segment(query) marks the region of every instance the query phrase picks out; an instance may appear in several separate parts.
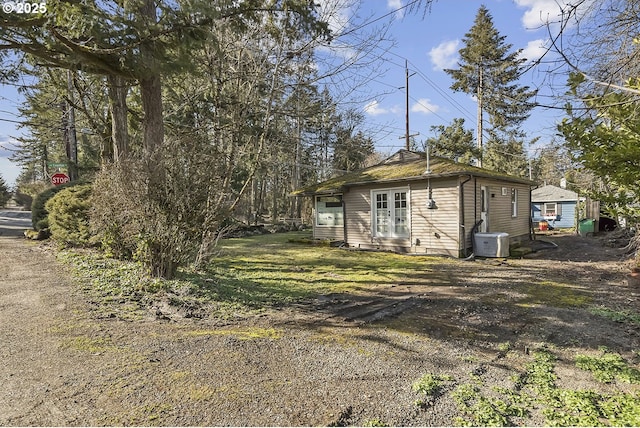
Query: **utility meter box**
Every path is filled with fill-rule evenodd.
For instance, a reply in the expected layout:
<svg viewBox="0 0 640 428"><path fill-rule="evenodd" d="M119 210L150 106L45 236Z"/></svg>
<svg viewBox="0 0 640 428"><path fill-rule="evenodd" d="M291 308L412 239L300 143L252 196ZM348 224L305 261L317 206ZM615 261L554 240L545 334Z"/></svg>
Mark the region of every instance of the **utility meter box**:
<svg viewBox="0 0 640 428"><path fill-rule="evenodd" d="M509 234L502 232L497 232L493 233L477 233L474 235L475 255L482 257L507 257L510 255L509 246Z"/></svg>

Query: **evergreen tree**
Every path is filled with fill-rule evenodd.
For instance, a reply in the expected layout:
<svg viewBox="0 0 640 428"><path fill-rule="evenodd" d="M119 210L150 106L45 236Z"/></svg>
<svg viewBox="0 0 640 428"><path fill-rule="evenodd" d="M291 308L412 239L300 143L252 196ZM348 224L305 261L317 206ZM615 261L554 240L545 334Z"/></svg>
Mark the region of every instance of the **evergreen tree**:
<svg viewBox="0 0 640 428"><path fill-rule="evenodd" d="M0 175L0 208L4 207L11 198L12 194L9 189L2 175Z"/></svg>
<svg viewBox="0 0 640 428"><path fill-rule="evenodd" d="M86 132L79 132L77 153L78 157L76 165L81 177L85 178L99 168L101 146L109 140L108 117L104 114L107 104L104 94L104 79L85 75L81 72L73 73L72 88L68 88L67 71L37 67L30 72L37 81L29 88L23 90L25 101L18 110L25 120L21 126L26 132L24 136L18 138L21 144L11 158L25 169L33 172L32 179L49 182L49 178L58 168L49 168L48 163L64 164L63 172L70 173L70 149L67 137L69 129L69 110L72 106L75 110L74 127L79 130L91 130ZM69 96L70 89L74 92L74 96ZM73 106L69 100L74 100Z"/></svg>
<svg viewBox="0 0 640 428"><path fill-rule="evenodd" d="M524 141L519 131L511 129L502 133L496 132L495 128L488 131L489 137L484 152L483 157L484 161L483 166L488 169L515 176L528 177L528 162L524 147Z"/></svg>
<svg viewBox="0 0 640 428"><path fill-rule="evenodd" d="M479 158L480 154L478 148L474 144L472 131L464 128L464 119L460 118L456 118L451 125L445 127L444 125L432 126L430 130L438 135L426 140L430 154L450 159L460 163L471 164Z"/></svg>
<svg viewBox="0 0 640 428"><path fill-rule="evenodd" d="M348 110L339 116L339 122L337 126L333 150L334 154L333 161L333 169L341 173L354 171L365 167L365 162L375 150L373 141L369 138L365 136L363 132L357 129L364 122L364 117L361 113L354 110Z"/></svg>
<svg viewBox="0 0 640 428"><path fill-rule="evenodd" d="M521 139L525 136L517 132L518 126L527 119L534 104L529 101L537 92L526 86L520 86L517 82L520 76L521 66L526 59L520 57L521 50L511 51L512 45L507 43L494 26L492 18L486 6L481 6L477 14L473 25L463 39L464 46L459 52L461 58L457 69L448 69L444 70L454 79L450 89L476 96L478 105L478 117L477 144L484 156L483 139L484 128L483 123L484 112L488 115L489 131L492 137L493 155L498 158L516 148L515 139ZM502 162L492 162L491 167L501 166ZM483 165L481 156L479 166ZM524 152L519 154L524 159Z"/></svg>

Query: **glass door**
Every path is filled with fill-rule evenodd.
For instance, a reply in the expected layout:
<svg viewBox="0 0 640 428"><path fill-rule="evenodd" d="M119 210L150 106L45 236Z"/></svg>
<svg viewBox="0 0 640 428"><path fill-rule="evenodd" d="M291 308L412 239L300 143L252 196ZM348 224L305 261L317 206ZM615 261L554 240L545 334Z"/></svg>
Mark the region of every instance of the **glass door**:
<svg viewBox="0 0 640 428"><path fill-rule="evenodd" d="M389 222L391 214L389 207L388 200L388 193L376 193L375 226L376 236L389 236Z"/></svg>
<svg viewBox="0 0 640 428"><path fill-rule="evenodd" d="M409 213L409 204L406 190L391 190L377 191L373 192L373 204L375 204L372 208L374 216L373 220L374 232L375 236L380 237L409 237L409 223L408 219Z"/></svg>

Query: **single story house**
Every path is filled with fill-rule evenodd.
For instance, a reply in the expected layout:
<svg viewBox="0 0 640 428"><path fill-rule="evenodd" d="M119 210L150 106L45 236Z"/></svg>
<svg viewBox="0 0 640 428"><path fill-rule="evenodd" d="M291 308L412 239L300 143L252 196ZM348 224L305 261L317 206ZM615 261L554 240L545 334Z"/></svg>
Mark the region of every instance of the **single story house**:
<svg viewBox="0 0 640 428"><path fill-rule="evenodd" d="M577 226L577 213L576 211L579 200L578 194L570 190L552 185L546 185L532 190L531 194L532 202L532 219L534 222L547 221L549 225L555 228L573 228Z"/></svg>
<svg viewBox="0 0 640 428"><path fill-rule="evenodd" d="M298 196L312 196L314 200L314 215L313 234L314 238L340 240L350 248L378 249L421 254L441 254L460 257L469 255L472 248L471 234L475 224L482 220L478 232L503 232L508 234L510 243L530 239L531 181L436 157L429 159L422 153L401 150L379 164L297 190L291 195Z"/></svg>

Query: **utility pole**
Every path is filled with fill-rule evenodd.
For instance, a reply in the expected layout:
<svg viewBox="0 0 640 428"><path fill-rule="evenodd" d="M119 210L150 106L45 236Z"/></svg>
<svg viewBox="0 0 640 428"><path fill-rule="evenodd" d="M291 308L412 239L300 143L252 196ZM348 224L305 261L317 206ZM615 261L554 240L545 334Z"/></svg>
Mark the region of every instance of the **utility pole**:
<svg viewBox="0 0 640 428"><path fill-rule="evenodd" d="M479 69L479 83L477 91L477 101L478 105L477 114L477 143L479 151L479 157L477 163L477 167L482 167L483 147L483 86L483 70L481 66Z"/></svg>
<svg viewBox="0 0 640 428"><path fill-rule="evenodd" d="M409 74L408 65L408 60L405 60L405 87L406 91L405 104L405 122L406 128L405 135L400 139L405 138L405 147L408 152L410 149L410 137L415 136L420 134L418 133L410 135L409 124L409 77L413 76L415 73Z"/></svg>
<svg viewBox="0 0 640 428"><path fill-rule="evenodd" d="M405 60L405 77L406 99L406 131L405 135L406 141L406 150L410 150L410 141L409 132L410 134L409 125L409 81L408 62L409 61Z"/></svg>

